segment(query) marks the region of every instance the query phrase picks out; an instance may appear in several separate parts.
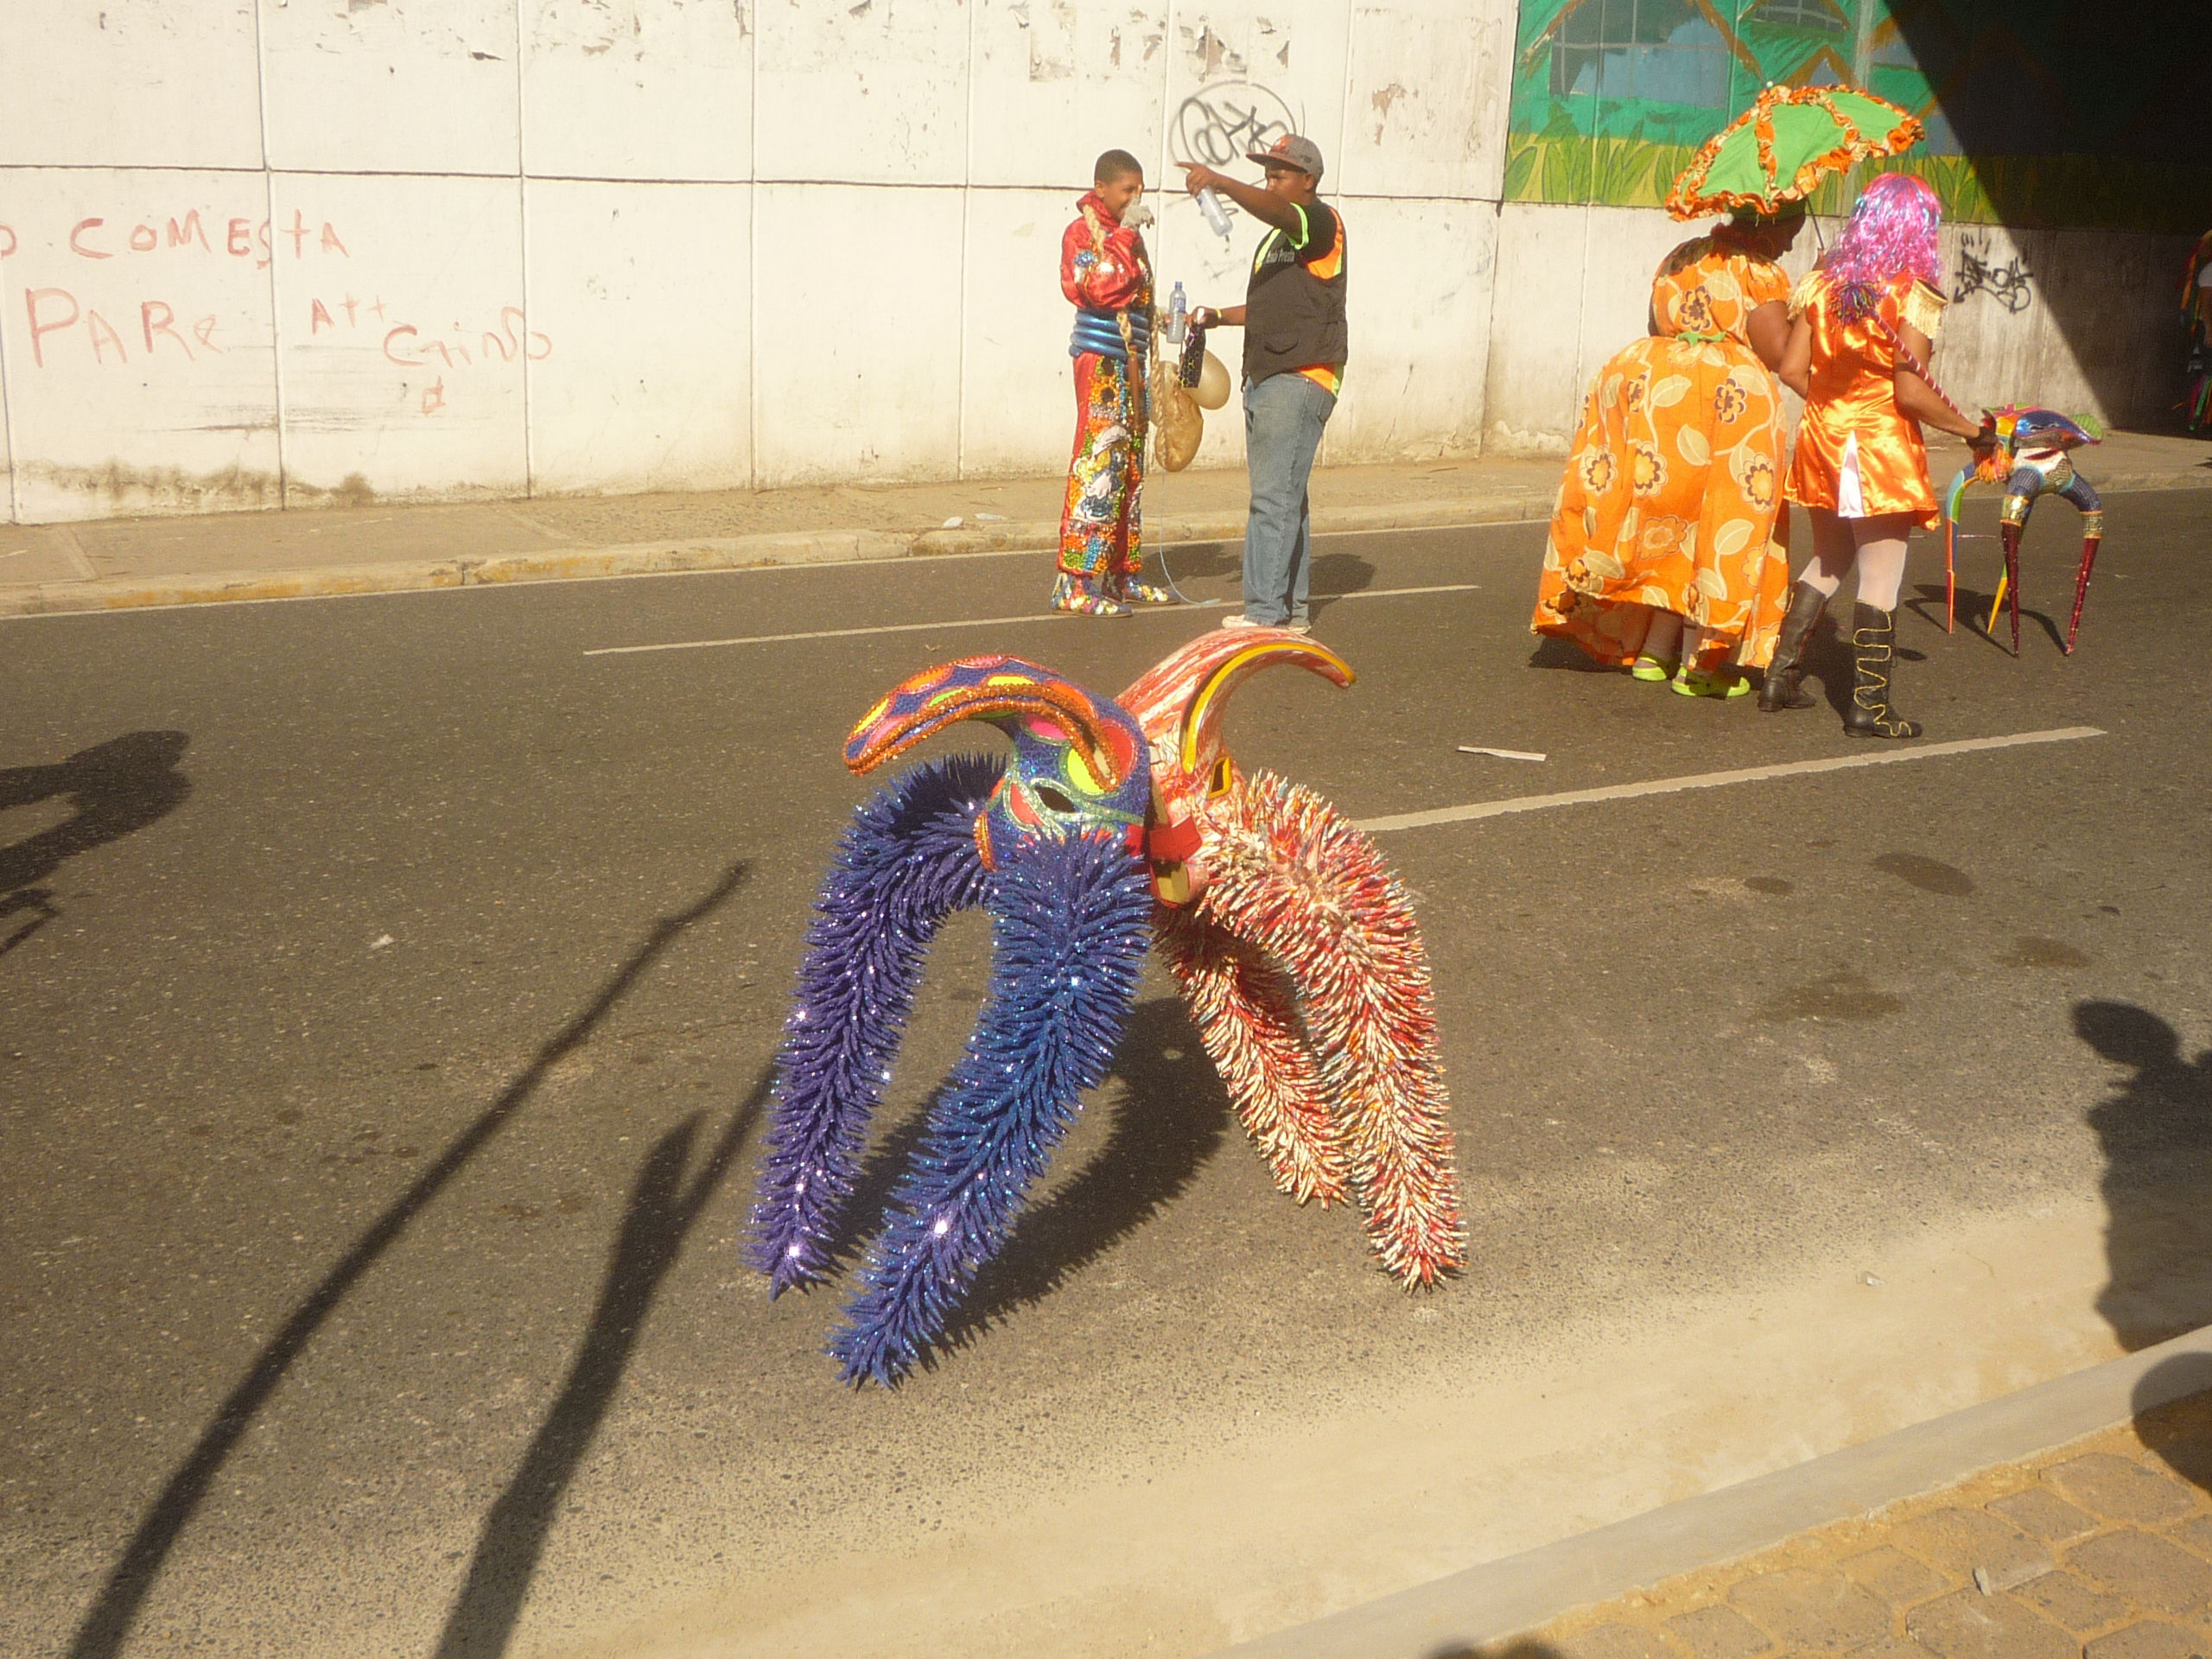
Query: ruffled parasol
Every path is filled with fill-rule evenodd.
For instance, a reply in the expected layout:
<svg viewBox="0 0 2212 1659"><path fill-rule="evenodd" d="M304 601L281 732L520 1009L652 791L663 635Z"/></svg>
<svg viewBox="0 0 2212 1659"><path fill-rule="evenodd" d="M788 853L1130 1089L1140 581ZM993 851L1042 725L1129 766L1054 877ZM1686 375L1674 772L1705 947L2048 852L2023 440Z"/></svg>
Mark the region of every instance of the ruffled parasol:
<svg viewBox="0 0 2212 1659"><path fill-rule="evenodd" d="M1871 93L1850 88L1770 86L1760 94L1751 108L1705 144L1675 182L1664 203L1673 217L1684 220L1748 209L1770 213L1808 196L1824 177L1862 160L1899 154L1923 137L1923 124L1902 108Z"/></svg>

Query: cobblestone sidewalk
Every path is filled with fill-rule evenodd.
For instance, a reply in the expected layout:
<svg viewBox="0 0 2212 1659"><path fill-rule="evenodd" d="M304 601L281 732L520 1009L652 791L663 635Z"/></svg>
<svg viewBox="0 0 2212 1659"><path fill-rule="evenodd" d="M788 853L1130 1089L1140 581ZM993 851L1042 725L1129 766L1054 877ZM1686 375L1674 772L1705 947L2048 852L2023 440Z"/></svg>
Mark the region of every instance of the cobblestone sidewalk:
<svg viewBox="0 0 2212 1659"><path fill-rule="evenodd" d="M2199 1395L2038 1458L1983 1472L1961 1486L1897 1504L1874 1516L1828 1525L1740 1561L1684 1575L1612 1603L1585 1609L1507 1643L1437 1655L1443 1659L1782 1659L1814 1655L1896 1659L2212 1659L2212 1395Z"/></svg>

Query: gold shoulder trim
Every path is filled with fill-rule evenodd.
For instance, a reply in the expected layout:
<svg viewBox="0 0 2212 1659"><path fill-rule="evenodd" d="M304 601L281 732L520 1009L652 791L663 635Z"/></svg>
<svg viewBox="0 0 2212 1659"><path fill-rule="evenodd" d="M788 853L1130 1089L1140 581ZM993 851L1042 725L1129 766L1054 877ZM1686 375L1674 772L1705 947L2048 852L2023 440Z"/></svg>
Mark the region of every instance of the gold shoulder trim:
<svg viewBox="0 0 2212 1659"><path fill-rule="evenodd" d="M1822 279L1822 273L1815 269L1800 280L1790 293L1788 303L1788 315L1794 320L1811 305L1817 295L1818 288Z"/></svg>
<svg viewBox="0 0 2212 1659"><path fill-rule="evenodd" d="M1903 321L1925 335L1932 345L1936 339L1947 302L1942 295L1924 283L1916 279L1902 300L1901 313Z"/></svg>

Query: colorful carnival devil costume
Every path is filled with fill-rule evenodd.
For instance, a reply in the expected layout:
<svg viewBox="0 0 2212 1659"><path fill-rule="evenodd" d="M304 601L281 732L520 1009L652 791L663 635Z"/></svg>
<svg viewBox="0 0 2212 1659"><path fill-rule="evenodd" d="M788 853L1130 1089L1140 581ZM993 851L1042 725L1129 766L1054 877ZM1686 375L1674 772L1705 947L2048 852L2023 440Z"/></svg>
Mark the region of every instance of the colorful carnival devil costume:
<svg viewBox="0 0 2212 1659"><path fill-rule="evenodd" d="M1058 572L1051 601L1057 608L1099 617L1128 615L1129 600L1164 603L1171 595L1141 582L1143 454L1150 412L1147 375L1153 318L1153 277L1148 252L1135 219L1143 180L1139 164L1124 151L1108 151L1098 159L1094 188L1084 195L1061 242L1060 282L1064 295L1077 309L1071 341L1077 419L1061 525Z"/></svg>
<svg viewBox="0 0 2212 1659"><path fill-rule="evenodd" d="M2090 578L2104 532L2101 501L2095 489L2073 466L2071 450L2101 441L2094 426L2046 409L2009 406L1989 412L1996 443L1954 476L1946 495L1947 629L1955 604L1955 550L1959 508L1967 486L1976 482L1999 483L2005 492L1999 518L2005 566L1985 630L1993 635L1997 615L2009 592L2012 652L2019 655L2019 548L2037 499L2045 493L2059 495L2082 513L2083 541L2064 652L2073 653Z"/></svg>
<svg viewBox="0 0 2212 1659"><path fill-rule="evenodd" d="M1348 684L1342 660L1294 634L1271 631L1206 636L1151 671L1117 704L1012 657L969 658L914 676L873 708L848 740L846 764L863 773L957 721L998 724L1014 741L1012 761L965 755L925 763L905 772L855 812L819 899L779 1062L774 1121L753 1218L753 1259L777 1292L825 1275L932 933L953 911L981 906L994 919L991 988L963 1057L931 1105L922 1141L831 1350L849 1381L894 1382L927 1356L980 1268L995 1255L1086 1090L1105 1078L1130 1013L1146 946L1157 937L1192 1001L1203 1039L1280 1185L1300 1198L1357 1197L1381 1259L1408 1286L1429 1285L1464 1255L1426 958L1403 893L1364 836L1316 797L1263 773L1246 779L1220 747L1219 718L1229 691L1262 665L1293 662Z"/></svg>

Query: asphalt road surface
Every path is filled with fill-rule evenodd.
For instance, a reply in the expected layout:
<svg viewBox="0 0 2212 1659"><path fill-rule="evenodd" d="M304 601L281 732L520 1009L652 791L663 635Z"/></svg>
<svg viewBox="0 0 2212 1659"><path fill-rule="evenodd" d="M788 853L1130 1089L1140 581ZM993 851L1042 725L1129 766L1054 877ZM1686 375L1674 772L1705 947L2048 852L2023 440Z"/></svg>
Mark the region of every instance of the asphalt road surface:
<svg viewBox="0 0 2212 1659"><path fill-rule="evenodd" d="M1382 842L1419 897L1437 983L1473 1260L1446 1289L1409 1299L1372 1267L1354 1219L1275 1195L1156 965L1109 1084L1098 1092L940 1363L894 1392L842 1389L822 1350L842 1289L768 1301L738 1256L772 1054L814 885L860 783L837 762L845 728L890 683L953 655L1014 651L1110 694L1218 612L1026 620L1049 581L1038 555L19 620L0 626L0 1649L11 1654L1190 1654L1928 1416L2212 1319L2212 1058L2206 942L2209 495L2118 496L2076 657L2059 654L2075 521L2048 505L2031 531L2024 654L1941 628L1940 555L1916 553L1897 701L1929 728L1922 745L1850 744L1827 709L1777 718L1584 671L1527 635L1541 526L1330 537L1318 550L1318 632L1360 671L1349 691L1283 672L1239 693L1232 745L1363 817L1880 752L1897 761L1398 830ZM863 1239L981 997L989 941L972 918L940 939L854 1231ZM1233 553L1196 547L1170 556L1194 598L1233 591ZM1996 543L1967 543L1962 615L1987 602ZM1915 758L1934 743L2081 728L2102 734ZM1459 754L1461 743L1547 753L1541 764ZM1848 686L1832 643L1815 662L1834 700ZM659 652L613 647L820 634Z"/></svg>

